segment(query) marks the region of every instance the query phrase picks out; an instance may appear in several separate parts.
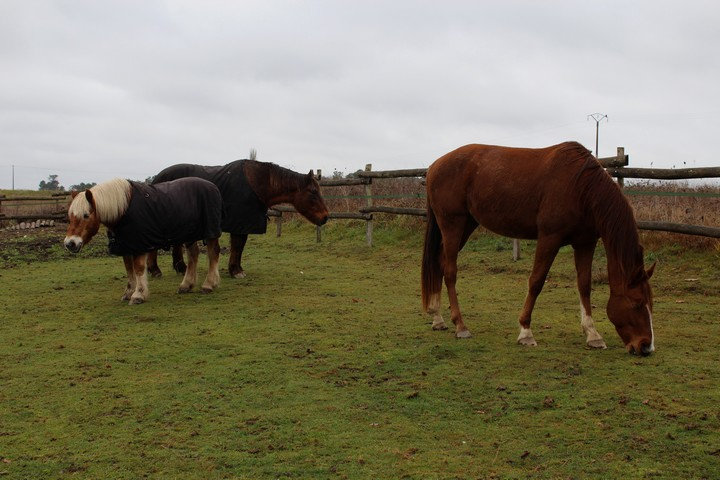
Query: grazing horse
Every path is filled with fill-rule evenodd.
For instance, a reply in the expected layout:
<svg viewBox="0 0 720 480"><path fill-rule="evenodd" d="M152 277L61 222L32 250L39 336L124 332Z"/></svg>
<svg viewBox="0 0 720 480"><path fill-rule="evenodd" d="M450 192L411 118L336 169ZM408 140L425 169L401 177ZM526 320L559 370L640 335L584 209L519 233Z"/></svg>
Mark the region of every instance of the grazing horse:
<svg viewBox="0 0 720 480"><path fill-rule="evenodd" d="M222 195L223 208L222 231L231 233L231 249L228 270L231 277L240 278L245 276L241 263L242 254L249 234L261 234L266 232L267 222L267 209L277 204L286 203L292 204L297 211L315 225L324 225L328 219L328 211L319 190L319 185L311 170L306 176L271 163L249 160L238 160L223 166L206 166L190 164L177 164L163 170L153 179L153 184L186 177L199 177L212 182L218 187ZM173 247L173 266L178 273L183 273L185 266L182 255L182 246ZM158 266L156 252L150 252L148 262L150 273L154 276L161 276L161 271Z"/></svg>
<svg viewBox="0 0 720 480"><path fill-rule="evenodd" d="M567 142L552 147L533 149L480 145L465 145L439 158L428 169L426 183L428 209L422 269L422 306L433 318L433 330L447 329L440 313L440 296L443 278L447 287L452 320L458 338L469 337L470 333L463 322L456 294L457 254L478 224L498 234L514 238L537 239L534 265L529 280L529 290L519 317L520 329L518 344L536 346L530 326L533 307L559 248L568 244L573 246L581 308L581 323L589 347L607 348L592 322L590 301L592 261L598 238L602 239L607 255L610 295L606 312L629 352L647 355L654 351L654 338L652 322L652 293L649 283L655 264L646 271L643 264L643 254L632 209L617 185L587 149L575 142Z"/></svg>
<svg viewBox="0 0 720 480"><path fill-rule="evenodd" d="M89 242L98 231L101 223L107 227L110 254L122 256L128 277L127 288L122 298L132 304L144 303L149 294L146 270L147 252L177 244L185 244L189 250L189 264L177 293L188 293L196 283L199 247L196 242L203 239L207 244L209 267L207 276L202 287L204 292L211 292L219 283L218 263L222 197L217 187L210 182L196 178L187 178L152 186L119 178L95 186L81 194L73 191L73 198L68 210L69 225L63 245L71 252L76 254Z"/></svg>

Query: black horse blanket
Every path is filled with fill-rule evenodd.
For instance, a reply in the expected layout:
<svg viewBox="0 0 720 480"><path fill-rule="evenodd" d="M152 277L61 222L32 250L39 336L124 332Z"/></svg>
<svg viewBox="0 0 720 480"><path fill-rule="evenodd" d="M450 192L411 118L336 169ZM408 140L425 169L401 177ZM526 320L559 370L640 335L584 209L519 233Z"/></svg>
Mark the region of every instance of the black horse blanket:
<svg viewBox="0 0 720 480"><path fill-rule="evenodd" d="M205 239L216 238L221 235L221 217L222 199L218 188L211 182L197 178L184 178L174 181L153 185L131 181L131 195L128 208L118 222L108 228L109 250L112 255L137 255L161 248L167 249L173 246Z"/></svg>
<svg viewBox="0 0 720 480"><path fill-rule="evenodd" d="M156 184L185 177L198 177L209 181L216 185L222 194L222 231L234 234L265 234L267 227L267 207L250 187L243 169L244 160L238 160L223 166L206 166L191 164L179 164L171 166L161 171L154 179L152 184Z"/></svg>

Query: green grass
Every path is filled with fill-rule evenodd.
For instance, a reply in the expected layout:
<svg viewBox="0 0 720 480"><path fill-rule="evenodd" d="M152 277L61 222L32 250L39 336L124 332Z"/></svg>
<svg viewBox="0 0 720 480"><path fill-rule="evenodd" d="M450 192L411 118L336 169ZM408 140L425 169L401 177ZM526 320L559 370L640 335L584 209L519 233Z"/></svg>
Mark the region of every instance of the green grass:
<svg viewBox="0 0 720 480"><path fill-rule="evenodd" d="M513 263L507 242L491 236L474 236L461 254L458 288L466 321L474 337L455 341L451 332L434 332L420 308L419 276L422 236L416 229L376 225L374 248L365 247L363 224L330 223L318 245L312 225L293 223L284 225L283 236L250 236L243 264L249 278L231 281L224 270L220 288L211 295L174 293L181 279L170 272L168 256L159 258L167 276L151 280L149 302L135 307L119 301L125 282L121 260L102 256L101 237L94 251L74 257L62 252L59 243L31 263L12 256L0 274L3 291L0 328L0 478L380 478L446 479L457 478L716 478L720 475L720 366L717 347L720 275L718 253L669 248L645 253L658 261L654 283L656 353L644 359L628 355L604 313L608 285L596 284L593 299L597 327L608 343L607 351L585 349L570 249L560 252L536 307L533 324L538 348L517 347L517 314L524 298L532 244L523 242L523 259ZM600 250L594 268L605 266Z"/></svg>

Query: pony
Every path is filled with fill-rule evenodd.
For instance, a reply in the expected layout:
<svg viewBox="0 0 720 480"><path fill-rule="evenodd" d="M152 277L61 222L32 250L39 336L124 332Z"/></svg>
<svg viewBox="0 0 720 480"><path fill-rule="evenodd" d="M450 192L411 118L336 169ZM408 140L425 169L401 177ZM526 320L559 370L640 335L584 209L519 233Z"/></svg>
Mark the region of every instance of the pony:
<svg viewBox="0 0 720 480"><path fill-rule="evenodd" d="M320 226L327 222L329 215L328 210L320 193L319 185L311 169L308 174L304 175L272 163L262 162L252 159L246 159L232 162L223 166L206 166L191 164L179 164L168 167L154 177L152 184L192 176L202 178L210 181L218 187L222 195L223 207L222 231L230 233L230 254L228 266L229 275L233 278L241 278L246 276L241 263L243 251L249 234L265 234L267 222L267 209L280 203L289 203L302 215L313 224ZM185 266L180 244L173 247L173 267L179 273L184 273ZM158 266L156 252L150 252L148 264L150 272L156 278L163 274Z"/></svg>
<svg viewBox="0 0 720 480"><path fill-rule="evenodd" d="M131 305L143 303L149 294L146 270L147 252L177 244L185 244L189 251L189 263L177 293L185 293L191 291L197 279L198 240L204 240L207 246L209 265L208 274L202 286L203 293L210 293L218 286L220 278L218 268L221 215L221 195L216 186L202 179L188 178L151 186L141 183L118 178L94 186L83 193L73 192L68 211L69 224L64 242L65 249L77 254L97 233L101 224L107 227L110 254L122 256L128 279L127 286L121 300L128 300Z"/></svg>
<svg viewBox="0 0 720 480"><path fill-rule="evenodd" d="M573 246L581 313L581 322L587 345L593 348L606 348L605 342L594 326L590 304L592 259L598 240L602 240L606 252L610 297L605 311L629 353L648 355L655 350L653 326L653 297L649 281L656 264L646 270L633 211L620 189L589 151L577 142L566 142L552 147L534 149L472 144L461 147L442 156L429 167L426 178L427 204L427 219L421 273L422 306L433 319L432 328L439 331L447 328L440 313L440 295L443 278L447 288L451 316L457 339L471 336L463 321L456 292L457 256L478 224L500 235L522 239L538 239L527 296L519 316L520 332L517 343L528 346L537 346L531 330L531 313L560 246Z"/></svg>

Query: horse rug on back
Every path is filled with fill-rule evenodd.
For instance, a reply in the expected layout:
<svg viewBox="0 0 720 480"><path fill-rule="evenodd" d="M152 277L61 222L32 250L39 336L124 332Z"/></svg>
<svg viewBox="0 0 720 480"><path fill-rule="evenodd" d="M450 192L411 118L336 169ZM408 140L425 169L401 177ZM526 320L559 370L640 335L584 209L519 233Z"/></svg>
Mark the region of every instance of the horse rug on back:
<svg viewBox="0 0 720 480"><path fill-rule="evenodd" d="M177 164L162 170L153 180L153 184L185 177L198 177L210 181L218 187L222 196L223 209L222 214L222 231L234 234L265 234L267 227L267 207L260 199L250 186L244 171L243 164L246 160L238 160L223 166L207 166L191 164Z"/></svg>
<svg viewBox="0 0 720 480"><path fill-rule="evenodd" d="M152 185L130 181L132 192L127 210L117 223L108 227L109 250L112 255L136 255L158 249L167 249L172 246L212 238L218 238L221 233L221 214L222 198L217 187L210 182L197 178L183 178L178 180Z"/></svg>

